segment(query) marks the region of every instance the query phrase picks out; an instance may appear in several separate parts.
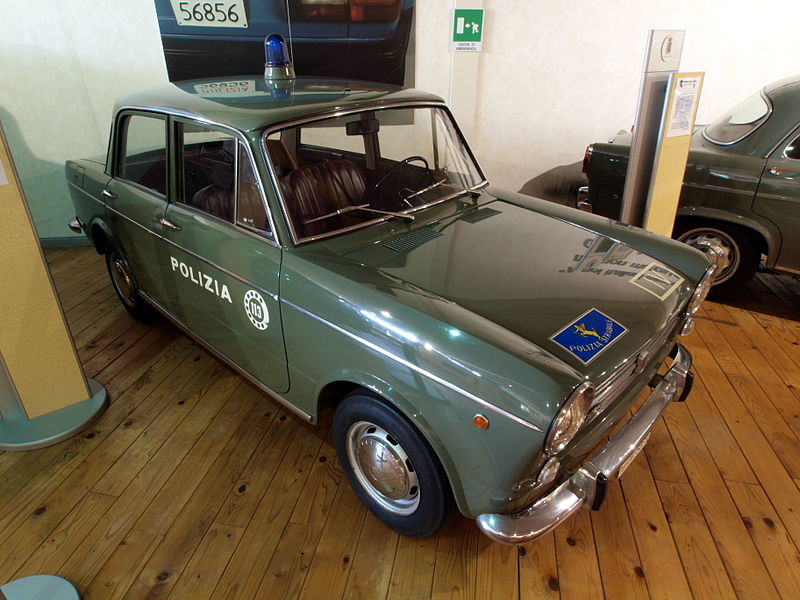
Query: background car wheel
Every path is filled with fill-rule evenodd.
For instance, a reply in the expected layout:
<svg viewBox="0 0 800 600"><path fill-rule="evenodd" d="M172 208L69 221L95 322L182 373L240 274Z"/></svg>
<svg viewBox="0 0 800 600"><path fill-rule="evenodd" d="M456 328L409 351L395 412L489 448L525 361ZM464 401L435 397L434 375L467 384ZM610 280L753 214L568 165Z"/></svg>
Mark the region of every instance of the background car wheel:
<svg viewBox="0 0 800 600"><path fill-rule="evenodd" d="M127 261L115 248L111 246L105 254L106 264L115 292L123 305L133 317L142 322L150 322L158 318L158 313L138 295L136 284Z"/></svg>
<svg viewBox="0 0 800 600"><path fill-rule="evenodd" d="M360 500L382 521L398 533L413 537L427 537L438 531L448 518L452 505L449 484L437 457L427 442L403 415L380 399L362 390L358 390L348 395L337 407L333 422L334 439L338 456L350 483Z"/></svg>
<svg viewBox="0 0 800 600"><path fill-rule="evenodd" d="M704 252L720 255L723 259L718 268L710 294L713 297L721 297L735 290L752 277L756 270L760 256L752 237L746 229L727 223L695 219L682 221L677 224L674 238Z"/></svg>

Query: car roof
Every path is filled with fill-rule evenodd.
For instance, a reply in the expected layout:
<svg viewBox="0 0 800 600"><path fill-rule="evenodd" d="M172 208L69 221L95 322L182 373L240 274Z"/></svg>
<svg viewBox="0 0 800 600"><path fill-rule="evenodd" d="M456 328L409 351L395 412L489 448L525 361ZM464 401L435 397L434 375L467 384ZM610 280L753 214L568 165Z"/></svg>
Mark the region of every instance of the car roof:
<svg viewBox="0 0 800 600"><path fill-rule="evenodd" d="M164 111L195 116L213 122L231 126L242 131L251 131L304 117L339 111L410 102L442 102L441 98L433 94L412 89L371 82L353 82L345 80L301 78L290 80L266 80L260 75L195 80L166 84L144 89L120 98L115 107L115 113L122 108L132 107Z"/></svg>

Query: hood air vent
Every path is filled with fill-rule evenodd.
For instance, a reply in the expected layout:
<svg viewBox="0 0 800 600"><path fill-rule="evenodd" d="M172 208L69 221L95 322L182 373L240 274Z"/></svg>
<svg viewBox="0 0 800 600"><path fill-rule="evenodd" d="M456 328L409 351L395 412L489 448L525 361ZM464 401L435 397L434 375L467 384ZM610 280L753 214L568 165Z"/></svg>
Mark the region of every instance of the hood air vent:
<svg viewBox="0 0 800 600"><path fill-rule="evenodd" d="M501 214L501 211L489 208L483 208L476 211L473 211L461 217L460 220L473 224L496 215Z"/></svg>
<svg viewBox="0 0 800 600"><path fill-rule="evenodd" d="M432 229L423 228L411 232L395 239L384 243L384 246L399 253L407 252L425 243L442 235L440 232Z"/></svg>

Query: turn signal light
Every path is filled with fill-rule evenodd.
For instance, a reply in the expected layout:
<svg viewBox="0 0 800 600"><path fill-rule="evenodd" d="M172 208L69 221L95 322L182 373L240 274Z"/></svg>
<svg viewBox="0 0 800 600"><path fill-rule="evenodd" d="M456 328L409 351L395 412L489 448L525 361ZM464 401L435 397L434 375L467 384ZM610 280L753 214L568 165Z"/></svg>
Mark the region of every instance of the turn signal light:
<svg viewBox="0 0 800 600"><path fill-rule="evenodd" d="M479 429L489 429L489 421L487 417L481 414L477 414L472 418L473 425Z"/></svg>

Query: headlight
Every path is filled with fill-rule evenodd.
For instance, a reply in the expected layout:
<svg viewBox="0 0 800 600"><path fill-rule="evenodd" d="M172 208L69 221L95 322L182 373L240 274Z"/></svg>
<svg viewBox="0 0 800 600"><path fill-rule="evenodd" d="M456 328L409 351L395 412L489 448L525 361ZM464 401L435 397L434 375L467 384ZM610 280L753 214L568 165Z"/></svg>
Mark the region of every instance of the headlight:
<svg viewBox="0 0 800 600"><path fill-rule="evenodd" d="M576 388L564 404L551 425L547 435L544 447L544 452L550 455L560 452L573 438L582 426L591 406L594 390L593 384L585 382Z"/></svg>
<svg viewBox="0 0 800 600"><path fill-rule="evenodd" d="M706 271L695 289L695 290L687 305L686 315L691 317L695 315L708 294L712 284L714 274L716 270L716 265L711 265Z"/></svg>

